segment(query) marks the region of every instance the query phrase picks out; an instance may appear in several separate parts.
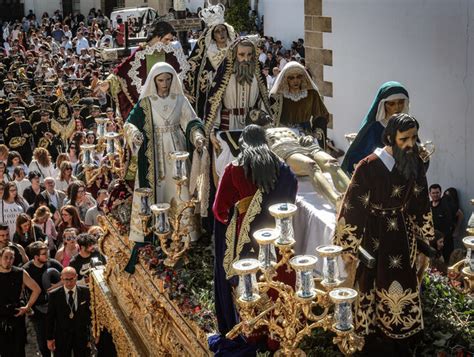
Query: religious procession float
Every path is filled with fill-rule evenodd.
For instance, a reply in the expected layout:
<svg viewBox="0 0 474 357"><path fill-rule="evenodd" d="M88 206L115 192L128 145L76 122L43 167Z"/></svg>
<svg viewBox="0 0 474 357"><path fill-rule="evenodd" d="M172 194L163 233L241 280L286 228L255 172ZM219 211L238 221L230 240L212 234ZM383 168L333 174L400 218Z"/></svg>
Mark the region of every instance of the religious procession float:
<svg viewBox="0 0 474 357"><path fill-rule="evenodd" d="M386 336L402 340L424 330L412 353L432 356L439 351L473 351L472 292L474 281L474 232L462 240L469 254L452 268L450 278L428 271L417 281L415 265L424 240L434 237L424 170L413 182L410 173L397 174L387 202L387 189L370 191L366 185L375 180L356 181L365 173L360 167L351 179L325 151L329 115L316 86L302 65L288 62L269 93L259 71L255 38L236 38L234 28L224 21L223 6L205 8L200 16L207 26L188 59L166 37L174 32L171 25L160 21L137 51L123 61L99 87L113 98L125 124L119 132L106 131L106 119L97 118L98 145L82 145L85 177L88 182L104 172L118 178L112 191L107 214L98 218L104 231L98 246L108 259L106 266L93 268L90 286L92 294L93 334L97 338L105 331L111 334L118 356L194 356L228 355L322 356L355 355L362 350L376 323ZM298 216L309 204L296 197L306 185L331 207L332 231L301 230L309 223L309 216ZM375 240L361 245L364 230L363 211L375 222L383 221L386 235L402 234L408 246ZM386 278L365 286L350 257L359 258L359 273L375 269ZM417 121L403 113L395 122L417 130ZM99 168L92 163L95 154L101 152L108 158ZM367 165L387 165L381 156L369 160ZM390 81L391 90L398 90L408 100L401 85ZM377 249L391 249L392 255L377 255ZM213 208L214 227L205 224ZM399 278L393 279L391 269L398 269ZM103 59L108 62L115 57L109 53ZM309 239L301 250L302 237ZM393 138L401 131L394 127ZM384 113L385 120L393 113ZM265 110L249 111L257 107Z"/></svg>

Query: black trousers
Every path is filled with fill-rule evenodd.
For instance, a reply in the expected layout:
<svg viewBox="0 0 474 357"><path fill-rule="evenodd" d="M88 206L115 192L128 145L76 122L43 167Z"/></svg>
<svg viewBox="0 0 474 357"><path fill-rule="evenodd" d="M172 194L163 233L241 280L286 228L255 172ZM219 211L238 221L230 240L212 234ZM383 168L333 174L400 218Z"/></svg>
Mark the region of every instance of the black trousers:
<svg viewBox="0 0 474 357"><path fill-rule="evenodd" d="M449 265L450 256L454 249L454 242L452 236L450 236L446 235L444 239L443 253L443 257L446 264Z"/></svg>
<svg viewBox="0 0 474 357"><path fill-rule="evenodd" d="M91 353L89 348L87 346L88 341L83 339L79 339L73 334L65 336L62 336L62 338L56 338L55 342L56 346L56 350L54 352L54 357L71 357L73 352L75 357L89 357Z"/></svg>
<svg viewBox="0 0 474 357"><path fill-rule="evenodd" d="M11 327L6 332L3 328L0 332L0 357L25 357L26 331L25 316L14 318L9 319L8 325ZM0 319L1 326L5 326L6 320Z"/></svg>
<svg viewBox="0 0 474 357"><path fill-rule="evenodd" d="M47 347L46 328L46 314L41 313L36 310L34 315L31 318L35 331L38 348L41 353L43 357L50 357L51 353Z"/></svg>

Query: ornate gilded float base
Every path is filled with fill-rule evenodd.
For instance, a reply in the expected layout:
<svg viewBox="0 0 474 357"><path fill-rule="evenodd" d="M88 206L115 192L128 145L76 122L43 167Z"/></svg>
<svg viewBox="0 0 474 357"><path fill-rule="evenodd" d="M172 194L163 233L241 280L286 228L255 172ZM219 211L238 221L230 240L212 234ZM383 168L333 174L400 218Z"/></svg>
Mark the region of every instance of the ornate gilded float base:
<svg viewBox="0 0 474 357"><path fill-rule="evenodd" d="M108 219L104 219L100 221L106 233L99 243L101 251L109 258L105 270L94 271L91 281L93 324L94 336L100 335L100 329L107 328L112 335L119 356L170 356L189 357L211 356L208 347L206 334L193 322L185 318L177 306L169 297L163 286L163 281L140 262L136 265L136 272L131 275L123 271L131 254L131 244L126 236L119 233L114 222Z"/></svg>
<svg viewBox="0 0 474 357"><path fill-rule="evenodd" d="M127 321L106 283L103 274L103 269L93 269L91 276L90 284L91 296L91 309L93 313L93 336L97 339L104 328L108 330L111 334L119 356L141 357L146 355L146 349L141 343L137 334Z"/></svg>

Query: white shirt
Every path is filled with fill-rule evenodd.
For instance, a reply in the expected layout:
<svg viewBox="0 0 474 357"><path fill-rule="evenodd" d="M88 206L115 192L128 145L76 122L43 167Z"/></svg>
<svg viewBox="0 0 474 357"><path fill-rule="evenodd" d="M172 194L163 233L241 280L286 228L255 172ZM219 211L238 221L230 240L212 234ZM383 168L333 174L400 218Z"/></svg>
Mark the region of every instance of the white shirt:
<svg viewBox="0 0 474 357"><path fill-rule="evenodd" d="M38 160L33 159L28 167L30 172L33 171L37 171L41 174L40 181L42 183L44 182L44 178L48 177L52 177L55 175L55 171L53 166L51 163L49 166L45 167L41 165L36 161Z"/></svg>
<svg viewBox="0 0 474 357"><path fill-rule="evenodd" d="M76 45L76 52L79 56L81 54L81 50L84 48L87 49L89 48L89 44L87 39L83 37L84 38L78 39L77 38Z"/></svg>
<svg viewBox="0 0 474 357"><path fill-rule="evenodd" d="M289 62L285 59L283 57L280 61L280 65L279 66L280 70L283 70L284 66Z"/></svg>
<svg viewBox="0 0 474 357"><path fill-rule="evenodd" d="M13 240L13 236L16 231L16 219L19 214L25 212L22 206L15 202L11 203L1 200L0 205L0 220L3 224L8 225L9 228L10 240Z"/></svg>
<svg viewBox="0 0 474 357"><path fill-rule="evenodd" d="M14 180L14 181L16 185L18 190L18 195L23 196L23 193L26 188L31 185L31 183L28 179L24 178L24 179L20 181L16 180Z"/></svg>
<svg viewBox="0 0 474 357"><path fill-rule="evenodd" d="M382 161L387 168L390 172L392 171L394 166L395 166L395 160L391 154L387 152L388 151L384 148L376 148L374 152Z"/></svg>

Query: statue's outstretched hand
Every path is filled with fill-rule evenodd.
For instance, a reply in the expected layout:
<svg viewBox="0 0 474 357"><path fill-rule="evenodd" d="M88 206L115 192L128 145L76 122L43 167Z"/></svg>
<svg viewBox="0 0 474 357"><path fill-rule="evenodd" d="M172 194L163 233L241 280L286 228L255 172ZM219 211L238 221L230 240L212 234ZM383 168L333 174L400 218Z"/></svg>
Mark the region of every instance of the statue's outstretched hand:
<svg viewBox="0 0 474 357"><path fill-rule="evenodd" d="M219 156L222 151L221 145L220 144L214 132L211 132L210 136L210 140L214 148L215 154L216 152L216 157Z"/></svg>
<svg viewBox="0 0 474 357"><path fill-rule="evenodd" d="M142 133L138 131L136 131L133 135L132 139L133 141L133 145L137 146L135 147L140 147L142 145L144 138Z"/></svg>
<svg viewBox="0 0 474 357"><path fill-rule="evenodd" d="M201 152L203 148L205 143L205 139L204 136L200 135L195 139L194 145L198 151L199 152Z"/></svg>

